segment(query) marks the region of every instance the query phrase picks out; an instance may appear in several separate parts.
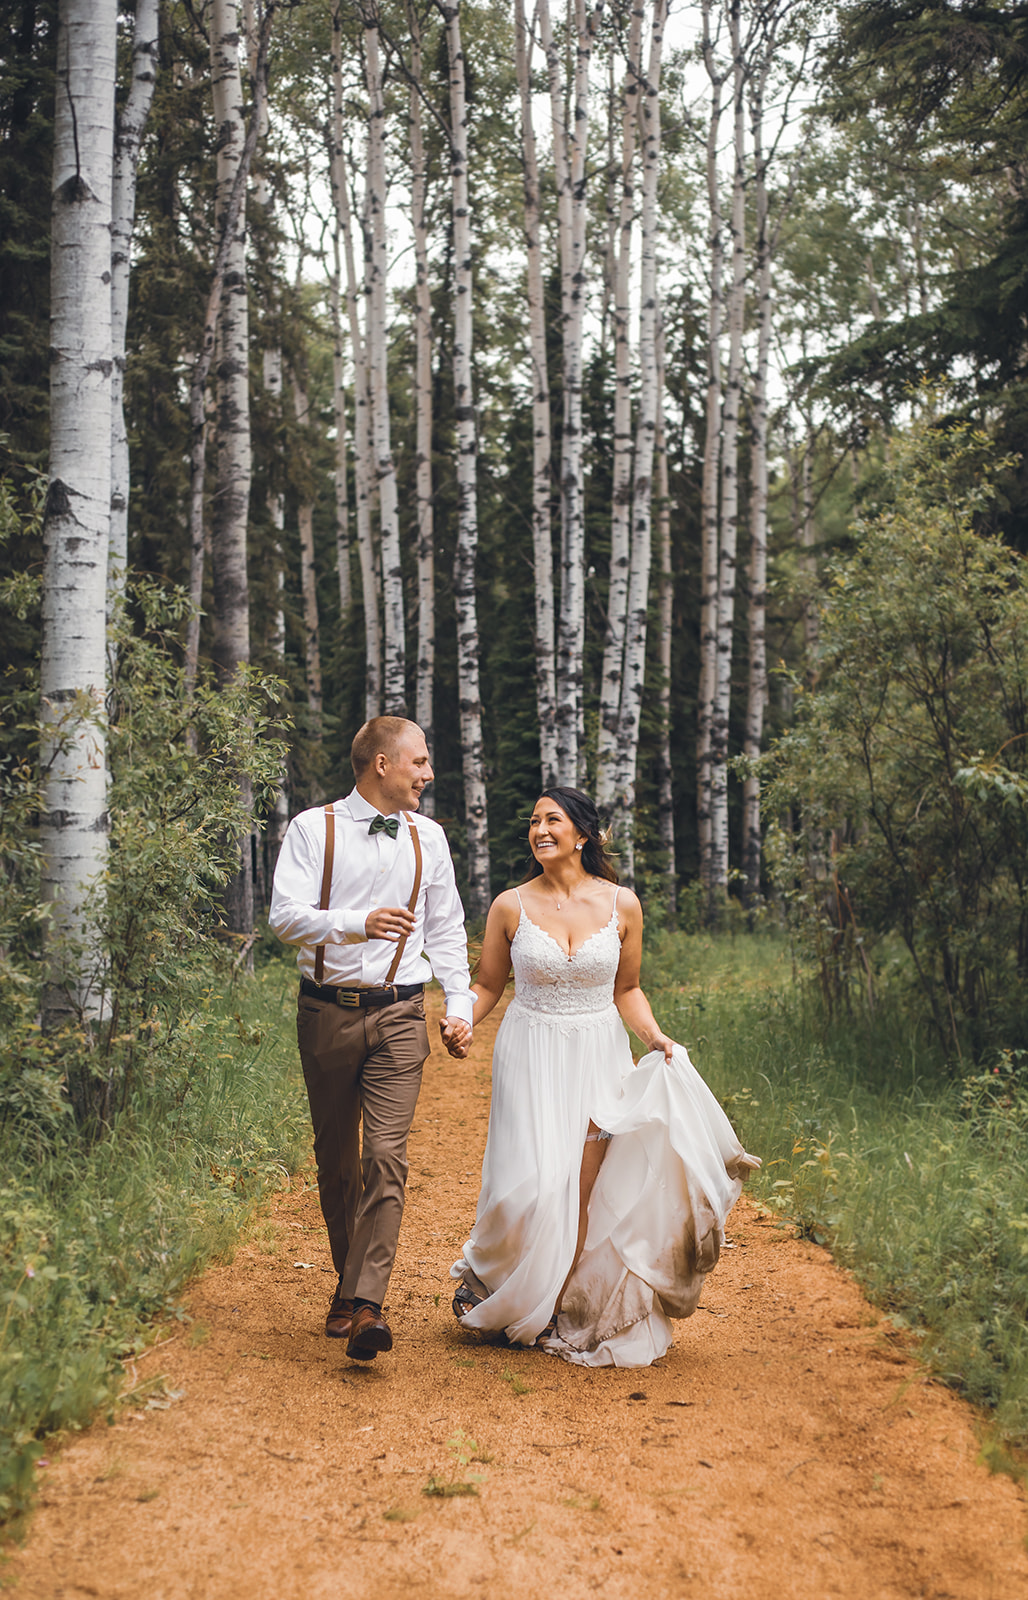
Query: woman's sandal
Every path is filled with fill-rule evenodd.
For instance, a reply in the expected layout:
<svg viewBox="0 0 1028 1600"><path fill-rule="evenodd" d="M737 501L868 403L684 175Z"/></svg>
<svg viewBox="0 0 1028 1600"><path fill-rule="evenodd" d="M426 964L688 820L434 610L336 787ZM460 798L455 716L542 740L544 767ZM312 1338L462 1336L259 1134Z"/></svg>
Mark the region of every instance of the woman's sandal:
<svg viewBox="0 0 1028 1600"><path fill-rule="evenodd" d="M555 1312L533 1342L538 1346L548 1339L558 1337L557 1326L558 1313Z"/></svg>
<svg viewBox="0 0 1028 1600"><path fill-rule="evenodd" d="M463 1280L459 1284L452 1300L452 1309L458 1320L462 1319L481 1302L483 1297L475 1295Z"/></svg>

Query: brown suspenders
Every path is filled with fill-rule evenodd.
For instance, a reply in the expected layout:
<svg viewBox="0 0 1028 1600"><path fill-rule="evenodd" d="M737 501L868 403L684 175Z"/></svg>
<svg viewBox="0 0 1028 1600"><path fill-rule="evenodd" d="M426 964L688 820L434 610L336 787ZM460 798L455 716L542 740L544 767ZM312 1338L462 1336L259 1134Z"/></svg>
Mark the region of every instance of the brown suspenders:
<svg viewBox="0 0 1028 1600"><path fill-rule="evenodd" d="M334 861L335 830L333 805L329 804L325 808L326 831L324 864L319 905L322 910L329 909ZM418 833L413 824L408 822L415 859L414 883L407 909L414 915L420 888L423 868L421 847ZM409 936L405 933L398 942L385 982L385 988L393 984ZM319 984L323 983L324 973L325 945L316 946L315 958L314 981Z"/></svg>

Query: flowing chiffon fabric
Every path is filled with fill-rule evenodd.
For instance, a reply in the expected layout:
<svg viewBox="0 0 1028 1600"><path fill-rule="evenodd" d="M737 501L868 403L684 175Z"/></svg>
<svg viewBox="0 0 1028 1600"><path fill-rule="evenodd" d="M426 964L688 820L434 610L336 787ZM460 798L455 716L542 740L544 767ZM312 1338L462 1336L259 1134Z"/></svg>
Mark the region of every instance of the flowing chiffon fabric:
<svg viewBox="0 0 1028 1600"><path fill-rule="evenodd" d="M540 1342L549 1353L582 1365L645 1366L664 1354L672 1340L670 1317L685 1318L696 1308L705 1276L717 1262L728 1214L755 1159L746 1155L722 1109L680 1046L669 1065L658 1051L633 1064L627 1034L612 1000L620 950L615 893L609 921L570 956L522 910L512 949L516 991L499 1028L494 1052L491 1112L476 1221L461 1258L450 1271L483 1300L462 1318L462 1325L485 1333L502 1331L513 1343L532 1344L546 1326L574 1256L578 1235L580 1169L589 1120L612 1135L591 1196L585 1248L564 1295L556 1333Z"/></svg>

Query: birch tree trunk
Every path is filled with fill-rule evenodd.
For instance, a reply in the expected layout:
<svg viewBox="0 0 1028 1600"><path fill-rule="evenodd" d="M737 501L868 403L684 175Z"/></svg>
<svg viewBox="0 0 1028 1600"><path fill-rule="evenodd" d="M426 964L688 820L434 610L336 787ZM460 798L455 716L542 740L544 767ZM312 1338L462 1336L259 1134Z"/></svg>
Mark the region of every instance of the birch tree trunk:
<svg viewBox="0 0 1028 1600"><path fill-rule="evenodd" d="M364 292L356 274L348 170L344 152L342 50L342 0L332 0L332 43L333 105L330 174L337 229L346 269L346 293L351 351L354 370L354 423L355 515L358 552L361 575L365 633L365 710L367 719L382 713L382 639L379 608L379 587L376 574L371 519L371 432L369 420L367 354L360 323L359 304Z"/></svg>
<svg viewBox="0 0 1028 1600"><path fill-rule="evenodd" d="M549 380L546 341L544 286L540 244L540 187L531 98L531 49L525 21L524 0L515 0L515 50L521 110L525 237L533 418L533 469L532 514L535 615L535 664L537 713L539 729L541 779L543 786L556 783L559 769L556 717L555 620L551 515L552 457Z"/></svg>
<svg viewBox="0 0 1028 1600"><path fill-rule="evenodd" d="M596 798L601 811L608 811L613 800L616 783L617 746L623 675L631 536L632 468L632 370L630 336L631 245L635 206L634 168L640 95L643 0L633 0L628 35L626 70L621 99L622 127L619 206L613 313L615 364L611 533L607 618L600 690Z"/></svg>
<svg viewBox="0 0 1028 1600"><path fill-rule="evenodd" d="M743 754L753 762L760 754L767 697L766 616L768 488L768 431L767 376L772 327L772 284L767 182L767 160L763 140L763 112L768 66L765 61L755 79L751 95L750 115L753 145L757 346L751 393L751 437L750 552L748 576L748 678L746 719ZM743 779L742 868L747 904L754 904L760 897L762 851L760 789L759 777L751 770Z"/></svg>
<svg viewBox="0 0 1028 1600"><path fill-rule="evenodd" d="M412 81L410 95L410 135L412 174L411 204L415 246L415 370L414 374L417 534L418 632L415 719L425 734L430 752L434 747L435 605L434 517L432 458L432 434L431 297L429 281L426 215L427 173L421 117L422 64L420 26L415 4L407 3L412 45ZM421 810L434 816L434 791L431 785L422 795Z"/></svg>
<svg viewBox="0 0 1028 1600"><path fill-rule="evenodd" d="M454 572L454 589L457 624L457 663L467 842L468 912L472 919L484 918L490 899L490 873L487 806L479 676L479 647L475 585L477 538L477 436L472 377L472 271L468 177L466 91L459 2L439 4L446 27L449 67L452 199L455 264L455 298L453 368L457 450L458 528Z"/></svg>
<svg viewBox="0 0 1028 1600"><path fill-rule="evenodd" d="M341 299L342 295L338 229L333 229L334 264L330 284L330 303L333 338L333 413L335 434L334 449L334 488L337 573L341 628L348 629L352 603L348 493L347 412Z"/></svg>
<svg viewBox="0 0 1028 1600"><path fill-rule="evenodd" d="M635 874L635 795L640 719L644 692L651 553L652 478L658 407L658 371L657 352L658 296L656 276L657 192L661 147L660 90L662 48L669 0L653 0L647 71L640 102L642 161L641 249L639 341L640 385L635 445L632 508L632 544L628 592L623 683L617 745L617 781L612 810L612 825L623 881L632 886Z"/></svg>
<svg viewBox="0 0 1028 1600"><path fill-rule="evenodd" d="M111 514L108 559L108 612L112 617L123 595L127 563L127 531L129 492L129 445L124 409L125 348L137 173L142 138L153 97L157 69L159 0L137 0L133 38L131 87L116 122L113 177L111 238L111 330L112 352Z"/></svg>
<svg viewBox="0 0 1028 1600"><path fill-rule="evenodd" d="M370 264L367 304L367 350L373 444L378 495L384 620L383 697L386 714L405 716L407 712L404 602L396 475L391 446L388 379L387 297L386 293L388 265L386 214L385 104L379 53L379 24L375 17L364 15L366 79L369 102L367 182L366 187L370 229Z"/></svg>
<svg viewBox="0 0 1028 1600"><path fill-rule="evenodd" d="M302 603L304 623L305 671L310 737L318 744L322 742L323 724L323 697L317 586L313 530L314 505L309 495L303 492L298 507L298 522ZM306 386L293 374L294 407L297 423L305 434L310 430L309 401ZM306 484L310 472L309 449L304 445L303 479Z"/></svg>
<svg viewBox="0 0 1028 1600"><path fill-rule="evenodd" d="M658 717L659 737L657 760L657 836L662 860L664 917L666 927L673 930L677 925L677 872L674 821L673 773L671 755L671 694L673 603L674 598L671 537L671 510L664 403L665 383L663 328L660 327L657 341L658 389L656 452L656 485L657 503L659 671Z"/></svg>
<svg viewBox="0 0 1028 1600"><path fill-rule="evenodd" d="M281 488L271 487L268 493L268 512L275 531L276 587L277 598L270 643L271 652L283 679L286 672L286 629L284 603L284 549L285 501ZM279 784L267 823L265 835L265 882L270 883L289 819L288 788L288 771L283 763ZM262 363L263 384L277 416L281 416L283 385L282 348L277 344L264 352Z"/></svg>
<svg viewBox="0 0 1028 1600"><path fill-rule="evenodd" d="M230 683L250 660L247 531L252 464L249 395L249 332L245 205L238 206L234 226L229 219L232 198L240 173L247 182L243 157L246 142L239 54L240 34L238 0L211 0L211 65L214 117L218 132L215 221L228 245L219 311L216 380L217 438L216 482L211 515L211 560L213 587L213 624L212 657L221 683ZM239 872L224 889L225 923L232 934L248 936L254 922L254 853L250 834L243 837ZM243 806L252 806L252 790L247 779L241 781ZM255 121L259 127L260 111L255 106Z"/></svg>
<svg viewBox="0 0 1028 1600"><path fill-rule="evenodd" d="M190 548L189 592L192 610L187 626L184 659L184 681L187 698L191 694L198 668L201 606L206 555L210 547L204 514L207 429L207 383L218 340L226 275L237 244L237 236L251 162L260 129L266 97L266 68L268 43L275 7L271 0L266 0L259 29L254 80L255 103L241 153L223 208L219 202L216 214L216 245L211 281L205 312L201 345L190 379L189 400L191 444L190 451L189 526Z"/></svg>
<svg viewBox="0 0 1028 1600"><path fill-rule="evenodd" d="M708 311L705 434L701 495L701 581L700 660L697 717L697 816L700 882L705 906L711 899L711 736L716 679L718 557L719 549L718 492L721 445L721 345L723 310L723 224L719 192L718 147L724 74L717 68L711 18L714 0L703 0L703 59L712 86L706 157L706 172L710 230L709 238L710 294Z"/></svg>
<svg viewBox="0 0 1028 1600"><path fill-rule="evenodd" d="M721 501L716 620L715 680L711 718L710 761L710 852L708 917L714 923L727 892L729 864L728 812L728 749L737 557L739 485L739 422L743 361L743 337L746 287L745 228L745 66L741 36L741 0L730 0L729 21L733 73L733 173L731 219L732 274L727 309L729 350L722 413Z"/></svg>
<svg viewBox="0 0 1028 1600"><path fill-rule="evenodd" d="M583 456L582 418L583 368L582 360L587 216L587 152L589 121L589 73L593 44L603 12L604 0L569 0L569 28L574 13L575 63L570 111L565 114L560 53L552 37L548 0L539 0L538 13L550 80L554 152L557 174L562 291L563 413L561 456L561 591L557 657L558 766L563 783L581 782L584 752L580 747L585 610Z"/></svg>
<svg viewBox="0 0 1028 1600"><path fill-rule="evenodd" d="M97 990L98 952L89 896L104 870L107 854L105 703L106 590L111 501L112 369L111 235L117 17L116 0L60 0L56 80L52 212L50 440L49 485L44 517L44 574L40 676L43 807L40 818L43 900L49 907L42 1013L44 1027L99 1015L103 1001Z"/></svg>

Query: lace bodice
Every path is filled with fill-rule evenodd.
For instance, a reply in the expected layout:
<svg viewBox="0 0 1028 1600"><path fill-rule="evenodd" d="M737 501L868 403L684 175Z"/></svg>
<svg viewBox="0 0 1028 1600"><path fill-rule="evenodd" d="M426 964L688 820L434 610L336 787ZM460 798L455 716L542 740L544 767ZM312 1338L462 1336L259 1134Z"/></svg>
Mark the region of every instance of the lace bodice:
<svg viewBox="0 0 1028 1600"><path fill-rule="evenodd" d="M570 1018L608 1020L613 1009L614 981L621 953L617 916L617 890L607 924L588 937L569 958L556 939L528 918L519 895L520 918L511 946L515 983L515 998L512 1005L550 1020Z"/></svg>

